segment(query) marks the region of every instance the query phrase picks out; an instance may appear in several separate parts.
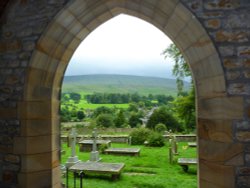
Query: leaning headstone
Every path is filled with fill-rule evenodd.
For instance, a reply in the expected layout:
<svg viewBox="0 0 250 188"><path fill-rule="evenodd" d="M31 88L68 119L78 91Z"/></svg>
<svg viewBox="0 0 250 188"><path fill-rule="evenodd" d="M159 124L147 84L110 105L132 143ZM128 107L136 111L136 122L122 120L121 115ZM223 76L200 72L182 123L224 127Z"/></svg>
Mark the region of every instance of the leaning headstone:
<svg viewBox="0 0 250 188"><path fill-rule="evenodd" d="M169 163L172 164L173 164L173 152L171 151L173 151L171 147L169 147Z"/></svg>
<svg viewBox="0 0 250 188"><path fill-rule="evenodd" d="M172 143L171 144L172 150L174 155L178 155L178 148L176 140L176 138L174 135L172 138Z"/></svg>
<svg viewBox="0 0 250 188"><path fill-rule="evenodd" d="M131 145L132 143L132 137L130 135L128 138L128 145Z"/></svg>
<svg viewBox="0 0 250 188"><path fill-rule="evenodd" d="M66 167L68 168L77 163L80 162L80 161L76 155L76 151L75 147L76 143L76 134L77 136L76 129L74 128L72 128L71 132L69 136L69 137L71 141L71 155L68 159L66 163Z"/></svg>
<svg viewBox="0 0 250 188"><path fill-rule="evenodd" d="M99 157L99 153L97 149L97 142L96 144L97 138L97 132L95 128L94 131L92 133L93 141L92 150L90 156L90 161L95 162L97 162L101 160Z"/></svg>

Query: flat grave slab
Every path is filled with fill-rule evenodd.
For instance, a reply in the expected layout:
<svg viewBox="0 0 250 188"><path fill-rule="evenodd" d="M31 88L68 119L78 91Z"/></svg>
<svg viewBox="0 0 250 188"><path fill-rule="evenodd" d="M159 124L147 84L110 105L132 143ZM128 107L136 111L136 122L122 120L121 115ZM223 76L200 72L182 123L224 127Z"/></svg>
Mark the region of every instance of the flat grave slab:
<svg viewBox="0 0 250 188"><path fill-rule="evenodd" d="M92 150L93 144L93 140L83 140L79 142L78 141L79 147L80 152L91 152ZM96 140L97 151L98 150L99 150L101 145L106 145L108 149L111 145L111 141L109 140Z"/></svg>
<svg viewBox="0 0 250 188"><path fill-rule="evenodd" d="M123 163L113 163L95 162L80 162L76 164L69 168L69 171L77 172L78 173L82 173L82 172L86 174L88 173L105 174L110 174L113 180L119 178L120 175L122 170L125 166L125 164Z"/></svg>
<svg viewBox="0 0 250 188"><path fill-rule="evenodd" d="M179 158L178 160L178 164L182 167L185 172L189 171L188 170L188 166L191 165L197 165L197 158Z"/></svg>
<svg viewBox="0 0 250 188"><path fill-rule="evenodd" d="M188 142L188 146L191 147L197 147L197 143L195 142Z"/></svg>
<svg viewBox="0 0 250 188"><path fill-rule="evenodd" d="M139 156L140 154L140 148L109 148L105 150L104 153L106 154L121 155L126 155L135 156Z"/></svg>

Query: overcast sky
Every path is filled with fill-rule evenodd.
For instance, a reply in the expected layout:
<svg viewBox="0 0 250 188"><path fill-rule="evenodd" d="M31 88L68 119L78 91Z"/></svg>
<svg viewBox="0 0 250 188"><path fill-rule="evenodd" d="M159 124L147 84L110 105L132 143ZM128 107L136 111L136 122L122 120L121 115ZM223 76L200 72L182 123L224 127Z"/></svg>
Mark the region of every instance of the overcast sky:
<svg viewBox="0 0 250 188"><path fill-rule="evenodd" d="M137 18L125 15L120 15L101 25L91 33L89 35L81 44L77 49L72 58L66 72L66 75L76 75L99 74L114 74L137 75L144 76L171 77L171 71L173 64L170 59L164 59L164 56L160 54L172 41L163 33L158 29L149 23Z"/></svg>

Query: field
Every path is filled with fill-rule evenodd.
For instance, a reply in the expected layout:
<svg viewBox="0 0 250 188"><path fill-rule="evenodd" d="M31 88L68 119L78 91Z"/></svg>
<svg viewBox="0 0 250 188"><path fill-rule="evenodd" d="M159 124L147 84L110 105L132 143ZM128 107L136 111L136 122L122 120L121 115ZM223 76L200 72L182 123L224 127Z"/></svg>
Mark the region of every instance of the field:
<svg viewBox="0 0 250 188"><path fill-rule="evenodd" d="M125 167L120 178L116 181L112 181L108 175L89 175L83 179L83 188L118 188L171 188L193 188L197 187L197 180L196 172L197 174L196 166L190 168L187 173L183 172L182 168L177 164L169 164L168 153L168 147L167 143L164 147L158 148L154 147L138 146L129 146L125 144L113 144L112 142L112 147L132 147L141 148L141 153L139 157L125 156L117 156L107 155L101 154L102 162L121 162L125 163ZM174 157L176 161L178 157L196 157L196 149L192 148L187 148L187 143L181 141L178 145L178 149L179 155ZM90 158L90 153L86 152L79 152L78 147L77 148L77 154L80 160L86 161ZM61 147L66 151L66 154L62 155L62 163L66 162L67 158L70 154L70 150L65 144ZM73 179L71 176L70 181L70 187L73 187ZM79 186L79 180L78 183Z"/></svg>
<svg viewBox="0 0 250 188"><path fill-rule="evenodd" d="M95 109L101 106L103 106L111 108L115 107L119 108L123 108L124 109L128 108L129 104L128 103L126 104L95 104L89 103L84 99L84 95L87 93L82 93L84 92L80 93L82 95L82 99L80 101L77 105L78 108L81 109L79 108L88 109ZM69 104L71 103L72 105L74 104L73 101L66 103Z"/></svg>
<svg viewBox="0 0 250 188"><path fill-rule="evenodd" d="M176 82L174 79L170 79L150 77L135 76L121 75L84 75L82 76L65 76L63 81L62 92L75 92L80 93L84 92L86 94L91 94L95 92L102 93L138 93L141 95L146 95L151 94L155 95L158 94L162 94L176 96L177 91L176 88ZM185 82L185 86L186 90L189 86L189 83Z"/></svg>

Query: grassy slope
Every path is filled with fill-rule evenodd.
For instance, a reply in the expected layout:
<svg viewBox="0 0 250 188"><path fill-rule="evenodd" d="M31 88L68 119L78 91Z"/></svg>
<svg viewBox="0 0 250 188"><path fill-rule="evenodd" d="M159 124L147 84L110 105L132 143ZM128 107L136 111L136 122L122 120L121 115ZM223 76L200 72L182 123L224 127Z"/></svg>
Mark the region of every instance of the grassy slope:
<svg viewBox="0 0 250 188"><path fill-rule="evenodd" d="M76 92L84 94L85 93L91 93L95 92L106 93L134 93L136 92L143 95L153 94L157 94L176 95L176 84L174 79L169 79L150 77L135 76L119 75L85 75L81 76L65 76L63 84L63 92ZM188 88L188 84L187 85Z"/></svg>
<svg viewBox="0 0 250 188"><path fill-rule="evenodd" d="M170 165L168 161L168 147L167 145L161 148L154 148L142 146L130 146L123 144L113 144L112 142L112 147L137 147L141 148L141 153L139 157L105 155L101 154L102 162L121 162L125 163L125 168L122 175L118 181L111 181L109 176L101 175L103 176L91 176L84 178L83 185L86 188L100 188L98 187L107 188L172 188L193 188L197 187L196 172L196 166L191 166L187 173L183 172L182 168L176 164ZM185 149L186 143L179 143L178 151L179 155L174 158L176 159L179 157L196 157L196 148L189 148ZM78 146L77 149L77 154L80 160L84 161L88 160L90 156L90 152L78 152ZM66 154L62 155L62 163L66 162L67 158L70 154L70 149L66 147L64 143L63 149L66 150ZM147 173L144 175L129 175L133 172L134 173ZM72 185L72 178L69 183Z"/></svg>

